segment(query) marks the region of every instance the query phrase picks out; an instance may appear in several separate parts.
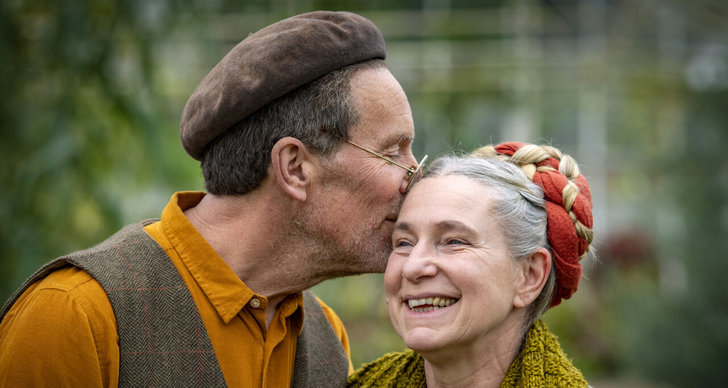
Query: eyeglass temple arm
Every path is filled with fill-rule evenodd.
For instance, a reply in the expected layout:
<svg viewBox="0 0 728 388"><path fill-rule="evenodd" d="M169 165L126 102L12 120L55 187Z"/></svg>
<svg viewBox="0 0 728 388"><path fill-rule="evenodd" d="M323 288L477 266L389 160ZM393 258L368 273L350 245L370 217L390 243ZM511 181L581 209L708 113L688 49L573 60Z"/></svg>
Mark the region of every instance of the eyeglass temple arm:
<svg viewBox="0 0 728 388"><path fill-rule="evenodd" d="M406 170L411 174L415 173L416 168L407 167L383 155L381 155L368 149L349 140L347 142L364 151L376 157L386 160L386 161ZM423 161L424 163L424 158Z"/></svg>

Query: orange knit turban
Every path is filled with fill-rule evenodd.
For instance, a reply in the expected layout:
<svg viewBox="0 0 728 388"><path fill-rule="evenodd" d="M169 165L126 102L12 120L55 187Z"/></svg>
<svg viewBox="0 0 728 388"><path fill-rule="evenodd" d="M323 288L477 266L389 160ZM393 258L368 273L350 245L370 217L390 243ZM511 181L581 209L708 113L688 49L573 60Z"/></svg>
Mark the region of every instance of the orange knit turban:
<svg viewBox="0 0 728 388"><path fill-rule="evenodd" d="M573 169L566 171L565 166L560 166L566 158L571 158L552 147L529 145L517 142L507 142L492 147L497 154L508 156L507 160L520 166L531 180L543 189L547 213L547 237L553 253L553 261L556 271L556 285L550 305L552 307L560 304L562 299L568 299L577 289L582 272L581 258L586 254L593 237L592 197L586 179L580 174L576 163L571 160ZM548 152L540 152L542 156L535 159L524 156L528 150L541 149ZM487 155L485 149L490 147L484 147L473 154ZM527 165L535 166L535 168L523 168Z"/></svg>

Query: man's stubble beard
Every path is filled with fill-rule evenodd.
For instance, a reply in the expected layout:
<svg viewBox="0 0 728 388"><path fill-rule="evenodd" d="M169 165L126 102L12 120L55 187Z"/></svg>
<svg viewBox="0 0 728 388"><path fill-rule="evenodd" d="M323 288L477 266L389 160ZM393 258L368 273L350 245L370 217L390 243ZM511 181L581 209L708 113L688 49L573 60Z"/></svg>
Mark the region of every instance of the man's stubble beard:
<svg viewBox="0 0 728 388"><path fill-rule="evenodd" d="M315 199L293 216L291 229L297 240L306 244L306 251L317 252L306 264L327 278L332 278L367 273L382 273L386 267L388 258L392 250L391 237L393 223L384 221L383 217L387 214L398 214L402 201L392 205L385 214L372 214L370 218L365 220L365 225L344 222L348 213L338 214L331 214L330 206ZM322 188L329 191L328 196L346 195L367 189L356 181L335 169L331 169L320 183ZM341 230L334 230L328 226L330 217L337 217L336 224L342 225Z"/></svg>
<svg viewBox="0 0 728 388"><path fill-rule="evenodd" d="M294 216L291 222L291 231L293 240L302 243L301 252L307 252L311 254L309 259L305 264L312 270L328 278L332 278L367 273L380 273L384 271L391 249L391 229L384 237L380 230L376 230L369 227L342 222L342 230L333 230L327 227L325 206L312 209L303 210ZM370 219L367 225L375 225L374 219ZM338 217L346 218L346 214Z"/></svg>

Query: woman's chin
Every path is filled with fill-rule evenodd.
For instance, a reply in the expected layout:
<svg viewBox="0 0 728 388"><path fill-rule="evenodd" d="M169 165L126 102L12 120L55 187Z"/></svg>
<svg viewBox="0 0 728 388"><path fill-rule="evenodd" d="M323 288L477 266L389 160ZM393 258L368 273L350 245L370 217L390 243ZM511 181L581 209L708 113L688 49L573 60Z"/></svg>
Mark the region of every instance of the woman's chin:
<svg viewBox="0 0 728 388"><path fill-rule="evenodd" d="M447 341L442 338L438 335L438 331L431 329L422 327L409 330L402 337L404 342L407 346L409 348L420 353L425 353L435 351L447 345Z"/></svg>

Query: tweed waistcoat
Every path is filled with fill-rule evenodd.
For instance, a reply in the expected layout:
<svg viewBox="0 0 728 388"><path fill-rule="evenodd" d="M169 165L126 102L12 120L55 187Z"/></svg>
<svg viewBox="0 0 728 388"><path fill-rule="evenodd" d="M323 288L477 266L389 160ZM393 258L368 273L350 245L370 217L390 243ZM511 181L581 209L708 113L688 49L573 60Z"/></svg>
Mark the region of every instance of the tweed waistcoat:
<svg viewBox="0 0 728 388"><path fill-rule="evenodd" d="M57 268L72 265L87 271L104 289L112 305L118 328L120 358L119 387L173 386L225 387L225 380L198 310L183 280L165 252L143 229L145 222L127 226L97 246L56 259L45 265L27 280L8 301L0 313L0 321L25 289ZM340 340L335 334L315 296L306 290L303 295L305 316L302 332L297 340L295 364L292 381L292 387L313 387L344 386L348 370L348 360Z"/></svg>

